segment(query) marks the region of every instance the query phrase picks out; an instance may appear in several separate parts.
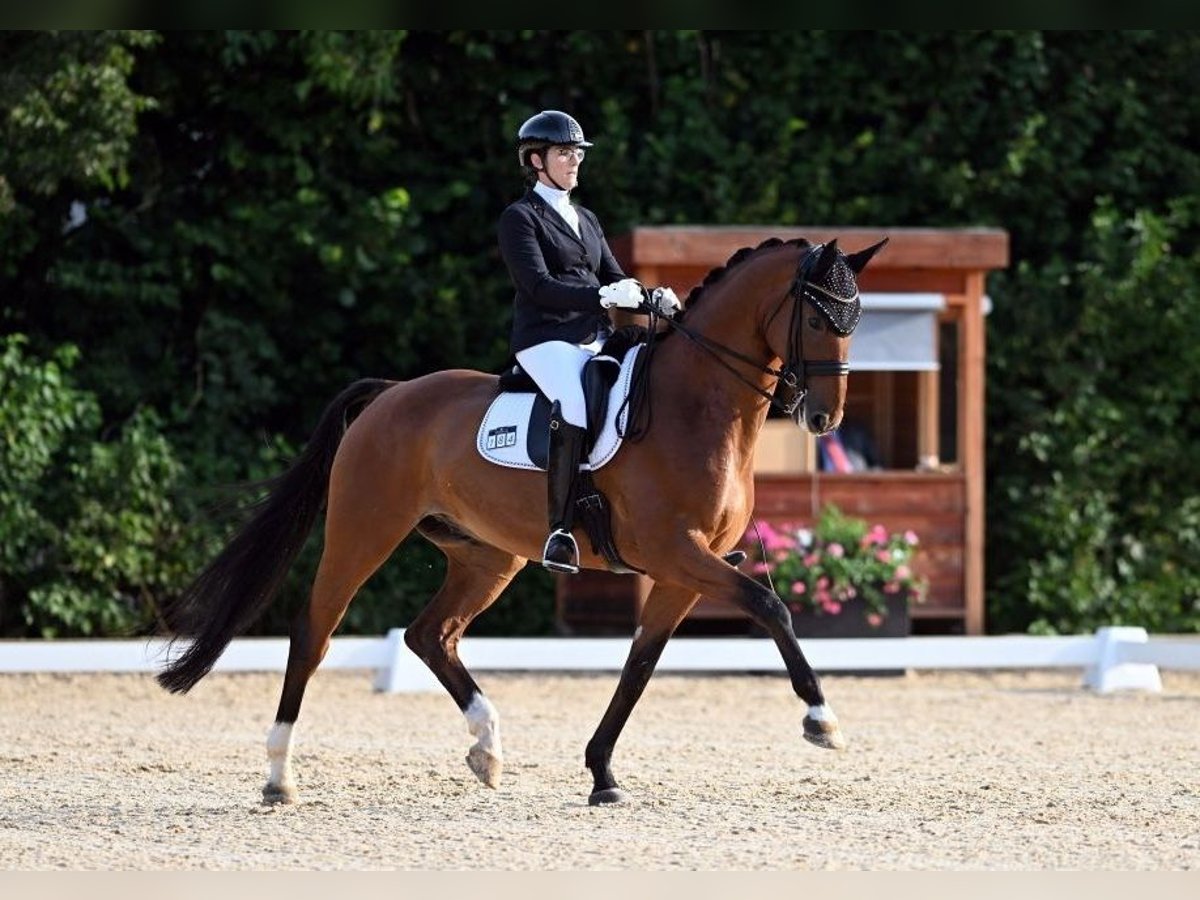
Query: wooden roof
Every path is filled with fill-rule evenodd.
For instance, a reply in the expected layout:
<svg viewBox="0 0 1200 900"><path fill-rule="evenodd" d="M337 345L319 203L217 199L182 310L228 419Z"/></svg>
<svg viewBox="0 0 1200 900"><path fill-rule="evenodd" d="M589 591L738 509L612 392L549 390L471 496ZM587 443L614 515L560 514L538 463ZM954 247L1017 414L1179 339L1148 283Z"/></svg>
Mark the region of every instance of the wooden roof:
<svg viewBox="0 0 1200 900"><path fill-rule="evenodd" d="M787 227L763 225L713 226L690 225L686 226L639 226L611 240L617 256L647 266L721 266L739 248L756 245L769 237L778 237L785 240L802 237L814 242L827 242L835 238L846 252L857 251L888 236L890 243L871 263L871 269L950 269L984 271L1007 267L1009 260L1009 236L1005 230L986 228L944 229L924 228L835 228L827 226Z"/></svg>

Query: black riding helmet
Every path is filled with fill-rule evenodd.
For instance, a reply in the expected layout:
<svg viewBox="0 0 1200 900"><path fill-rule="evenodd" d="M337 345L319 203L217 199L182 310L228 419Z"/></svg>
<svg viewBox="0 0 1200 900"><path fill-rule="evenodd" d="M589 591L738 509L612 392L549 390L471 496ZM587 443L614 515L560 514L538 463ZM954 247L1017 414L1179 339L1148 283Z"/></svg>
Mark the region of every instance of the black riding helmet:
<svg viewBox="0 0 1200 900"><path fill-rule="evenodd" d="M526 120L521 126L518 133L518 155L519 165L524 168L531 167L528 157L531 152L544 150L551 145L571 145L587 148L594 145L585 140L582 128L572 116L558 110L544 110Z"/></svg>

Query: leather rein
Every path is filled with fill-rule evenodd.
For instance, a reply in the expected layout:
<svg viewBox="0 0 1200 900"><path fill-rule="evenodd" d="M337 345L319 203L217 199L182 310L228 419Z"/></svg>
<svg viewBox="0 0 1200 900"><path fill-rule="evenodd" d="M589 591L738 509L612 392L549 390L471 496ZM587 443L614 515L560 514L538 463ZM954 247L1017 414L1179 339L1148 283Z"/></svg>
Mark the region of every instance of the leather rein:
<svg viewBox="0 0 1200 900"><path fill-rule="evenodd" d="M807 395L807 376L848 376L850 369L848 362L837 360L805 360L803 352L803 300L816 299L811 292L818 291L836 300L820 287L809 282L808 277L824 245L818 244L810 247L799 267L796 276L764 326L764 330L768 328L790 297L794 302L789 330L789 358L781 368L775 369L691 329L670 317L663 316L671 327L686 337L744 384L786 415L792 417ZM792 396L785 402L751 381L722 356L738 360L782 383ZM652 317L651 328L655 327L658 312L647 302ZM822 305L814 301L814 308L823 312Z"/></svg>

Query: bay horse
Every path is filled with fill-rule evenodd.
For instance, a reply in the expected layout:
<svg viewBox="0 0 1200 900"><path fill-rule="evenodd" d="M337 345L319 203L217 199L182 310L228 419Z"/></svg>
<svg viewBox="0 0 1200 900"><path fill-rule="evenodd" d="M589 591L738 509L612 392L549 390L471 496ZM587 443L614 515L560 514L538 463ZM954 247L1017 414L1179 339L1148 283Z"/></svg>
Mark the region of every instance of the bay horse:
<svg viewBox="0 0 1200 900"><path fill-rule="evenodd" d="M293 731L306 687L355 593L414 528L445 554L448 568L441 588L404 631L405 644L429 667L460 708L473 738L466 763L483 784L497 787L503 762L498 713L458 657L458 642L473 619L490 606L529 560L538 560L545 534L545 474L493 465L477 453L474 428L497 391L497 376L466 370L442 370L405 382L363 378L331 401L300 457L274 481L247 523L165 611L175 635L193 639L156 677L166 690L185 693L207 674L232 638L250 626L270 603L324 506L324 545L308 601L291 623L288 659L276 718L267 738L269 777L262 794L265 803L293 803L297 795L291 764ZM855 277L885 241L849 256L830 244L773 239L735 254L691 292L670 333L657 340L652 363L643 370L653 414L641 440L627 440L615 459L592 476L611 504L613 537L623 559L654 582L641 611L616 691L584 753L594 783L588 801L594 805L627 800L611 772L611 752L670 637L701 595L731 601L770 635L779 649L795 692L807 705L801 734L816 746L839 750L845 743L837 720L793 633L789 609L775 593L722 558L738 544L752 516L754 445L772 402L781 405L798 424L819 435L839 426L846 394L850 337L861 311ZM580 561L584 568L605 569L604 560L580 540Z"/></svg>

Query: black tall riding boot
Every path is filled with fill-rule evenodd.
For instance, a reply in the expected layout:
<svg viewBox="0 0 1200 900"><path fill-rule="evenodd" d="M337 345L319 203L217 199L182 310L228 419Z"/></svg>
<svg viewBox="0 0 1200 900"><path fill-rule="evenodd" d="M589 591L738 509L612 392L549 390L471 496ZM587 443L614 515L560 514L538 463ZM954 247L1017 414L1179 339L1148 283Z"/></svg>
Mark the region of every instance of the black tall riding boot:
<svg viewBox="0 0 1200 900"><path fill-rule="evenodd" d="M571 533L574 517L576 477L584 449L586 429L569 424L561 416L560 405L556 402L551 413L548 462L548 516L551 530L543 551L542 565L551 571L577 573L579 556L576 542Z"/></svg>

